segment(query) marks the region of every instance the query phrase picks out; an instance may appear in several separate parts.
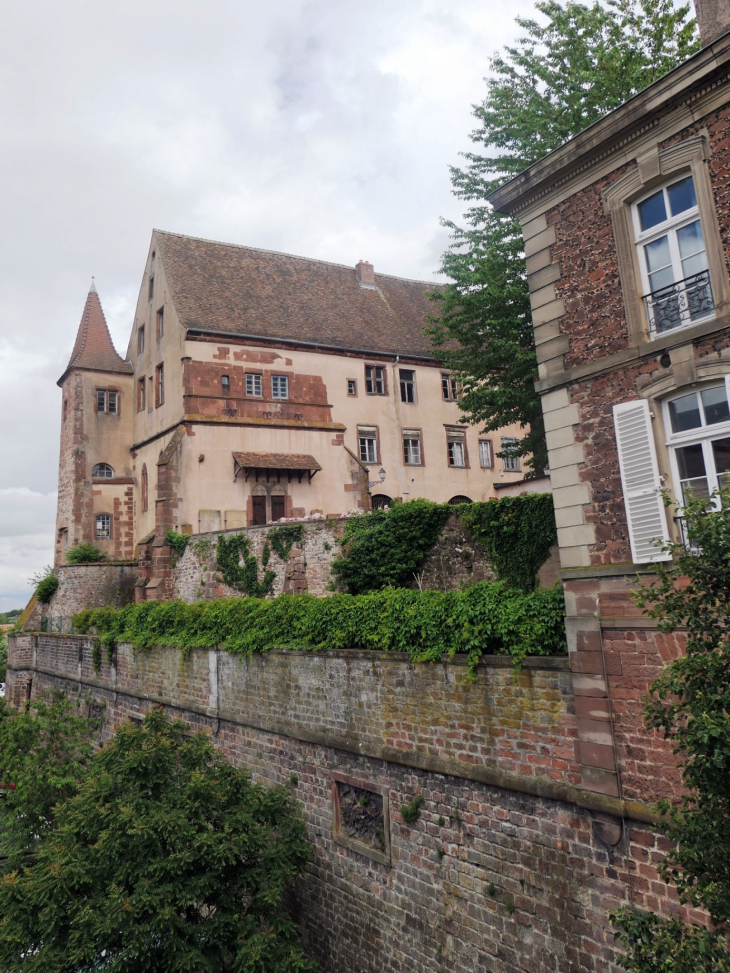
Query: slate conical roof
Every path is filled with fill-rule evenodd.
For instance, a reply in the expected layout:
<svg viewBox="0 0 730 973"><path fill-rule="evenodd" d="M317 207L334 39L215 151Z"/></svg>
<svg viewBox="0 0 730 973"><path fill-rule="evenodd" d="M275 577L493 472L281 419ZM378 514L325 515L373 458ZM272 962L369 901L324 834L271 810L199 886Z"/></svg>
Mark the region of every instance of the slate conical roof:
<svg viewBox="0 0 730 973"><path fill-rule="evenodd" d="M131 364L123 360L116 351L113 344L93 279L87 298L71 356L59 384L71 368L81 368L91 370L116 373L131 374L133 370Z"/></svg>

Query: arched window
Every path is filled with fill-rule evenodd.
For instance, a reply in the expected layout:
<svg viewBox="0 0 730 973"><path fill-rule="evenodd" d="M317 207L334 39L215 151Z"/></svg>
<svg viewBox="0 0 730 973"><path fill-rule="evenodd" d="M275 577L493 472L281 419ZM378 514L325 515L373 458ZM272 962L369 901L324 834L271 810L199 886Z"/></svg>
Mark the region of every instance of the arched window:
<svg viewBox="0 0 730 973"><path fill-rule="evenodd" d="M146 465L145 463L142 468L141 479L141 508L143 512L148 510L148 475Z"/></svg>
<svg viewBox="0 0 730 973"><path fill-rule="evenodd" d="M452 505L467 504L471 504L472 502L471 498L461 495L456 495L447 502Z"/></svg>
<svg viewBox="0 0 730 973"><path fill-rule="evenodd" d="M392 499L390 496L383 494L377 494L372 496L372 510L381 509L389 509L392 504Z"/></svg>
<svg viewBox="0 0 730 973"><path fill-rule="evenodd" d="M114 470L109 464L103 463L95 465L92 469L92 478L97 478L110 479L114 477Z"/></svg>

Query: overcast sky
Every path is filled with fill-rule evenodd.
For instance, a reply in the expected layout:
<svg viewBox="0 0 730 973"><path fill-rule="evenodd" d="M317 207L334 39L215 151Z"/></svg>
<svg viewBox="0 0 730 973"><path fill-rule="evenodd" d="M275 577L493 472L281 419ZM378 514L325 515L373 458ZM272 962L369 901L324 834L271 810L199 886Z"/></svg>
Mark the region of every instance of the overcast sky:
<svg viewBox="0 0 730 973"><path fill-rule="evenodd" d="M448 241L438 217L459 218L460 206L451 196L448 168L470 144L471 104L482 99L488 56L517 35L514 16L534 9L526 0L498 4L484 0L258 0L144 0L62 0L0 0L0 169L2 173L0 265L0 611L24 605L31 591L26 579L52 560L61 394L55 383L68 360L92 274L119 352L125 352L152 227L352 264L367 258L382 272L431 280Z"/></svg>

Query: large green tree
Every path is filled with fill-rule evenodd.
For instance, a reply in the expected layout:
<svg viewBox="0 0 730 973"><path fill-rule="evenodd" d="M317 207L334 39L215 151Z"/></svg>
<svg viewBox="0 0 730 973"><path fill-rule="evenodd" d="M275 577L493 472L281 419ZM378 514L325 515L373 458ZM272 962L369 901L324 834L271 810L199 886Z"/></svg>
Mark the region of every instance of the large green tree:
<svg viewBox="0 0 730 973"><path fill-rule="evenodd" d="M660 870L665 880L676 885L682 903L706 910L714 927L710 929L626 907L612 915L612 921L620 928L627 951L625 969L638 973L730 973L730 493L724 493L722 510L707 512L706 501L689 498L684 509L694 550L675 543L669 546L673 561L658 565L658 581L640 588L636 600L666 633L687 628L687 653L667 666L652 687L646 713L648 727L660 730L673 744L679 759L686 792L677 806L664 800L659 807L667 816L671 849Z"/></svg>
<svg viewBox="0 0 730 973"><path fill-rule="evenodd" d="M74 795L55 808L52 825L37 842L33 859L24 861L0 877L0 969L5 973L170 973L302 973L313 969L298 945L295 926L286 909L286 898L310 854L302 820L287 789L257 785L218 755L206 734L190 734L185 723L169 721L160 710L153 710L140 725L124 724L109 744L95 754Z"/></svg>
<svg viewBox="0 0 730 973"><path fill-rule="evenodd" d="M490 59L486 99L473 110L478 123L470 138L481 150L464 154L465 166L451 168L454 195L469 204L463 228L447 221L453 241L443 258L442 271L452 281L437 298L437 318L430 332L438 355L461 376L463 390L461 405L465 420L492 432L513 421L528 426L518 446L517 455L534 454L529 463L536 474L547 464L541 408L533 386L538 375L520 228L514 219L496 214L485 200L493 190L670 70L694 52L699 44L688 4L675 8L671 0L608 0L603 4L560 3L552 0L536 3L541 19L516 18L523 34L512 47Z"/></svg>

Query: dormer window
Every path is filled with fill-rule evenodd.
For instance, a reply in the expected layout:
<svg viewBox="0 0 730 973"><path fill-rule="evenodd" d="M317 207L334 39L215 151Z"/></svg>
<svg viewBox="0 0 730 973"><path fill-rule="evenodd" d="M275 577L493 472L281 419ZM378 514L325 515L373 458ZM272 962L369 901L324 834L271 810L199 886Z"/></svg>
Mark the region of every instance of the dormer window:
<svg viewBox="0 0 730 973"><path fill-rule="evenodd" d="M685 175L638 200L633 207L634 226L650 333L654 337L674 329L692 324L714 315L714 303L708 265L706 248L693 176Z"/></svg>

